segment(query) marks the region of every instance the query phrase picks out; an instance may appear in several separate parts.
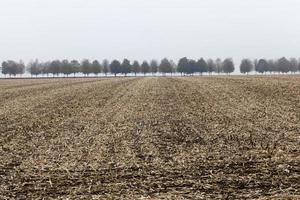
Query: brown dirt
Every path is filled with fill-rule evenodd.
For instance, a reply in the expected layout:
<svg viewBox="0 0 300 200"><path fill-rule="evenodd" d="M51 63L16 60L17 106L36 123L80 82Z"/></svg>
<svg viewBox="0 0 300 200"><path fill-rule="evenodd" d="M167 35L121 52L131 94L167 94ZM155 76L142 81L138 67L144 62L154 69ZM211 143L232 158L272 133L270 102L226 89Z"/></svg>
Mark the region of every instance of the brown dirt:
<svg viewBox="0 0 300 200"><path fill-rule="evenodd" d="M0 80L0 199L226 199L300 199L300 77L295 76L269 77L238 77L143 78L89 79L11 80Z"/></svg>

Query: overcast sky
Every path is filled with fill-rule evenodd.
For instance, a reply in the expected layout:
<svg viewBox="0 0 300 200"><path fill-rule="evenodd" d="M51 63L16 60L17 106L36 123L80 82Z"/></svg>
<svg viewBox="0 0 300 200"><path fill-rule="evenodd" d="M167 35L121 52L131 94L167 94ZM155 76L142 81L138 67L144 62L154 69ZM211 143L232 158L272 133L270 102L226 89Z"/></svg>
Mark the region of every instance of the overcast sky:
<svg viewBox="0 0 300 200"><path fill-rule="evenodd" d="M105 58L111 59L115 58L119 59L126 58L138 60L167 57L176 60L184 56L195 59L202 57L208 58L229 57L239 60L244 57L253 58L259 58L263 57L274 58L282 56L293 57L300 57L300 0L294 0L25 0L0 0L0 60L13 59L17 60L22 59L26 61L37 58L43 61L51 59L81 59L85 58L101 60Z"/></svg>

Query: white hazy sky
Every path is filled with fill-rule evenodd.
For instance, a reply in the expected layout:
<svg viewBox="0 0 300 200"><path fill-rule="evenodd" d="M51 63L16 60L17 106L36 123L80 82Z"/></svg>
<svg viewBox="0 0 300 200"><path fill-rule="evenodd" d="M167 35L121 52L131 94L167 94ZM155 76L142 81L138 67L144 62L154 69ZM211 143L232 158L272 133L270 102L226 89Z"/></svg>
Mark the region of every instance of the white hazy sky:
<svg viewBox="0 0 300 200"><path fill-rule="evenodd" d="M300 57L300 0L0 0L0 60L13 59L17 60L22 59L26 61L36 58L41 60L56 59L83 59L126 58L138 60L167 57L176 60L184 56L195 59L202 57L208 58L229 57L239 60L244 57L253 58L265 57L270 58L275 58L283 56L292 57Z"/></svg>

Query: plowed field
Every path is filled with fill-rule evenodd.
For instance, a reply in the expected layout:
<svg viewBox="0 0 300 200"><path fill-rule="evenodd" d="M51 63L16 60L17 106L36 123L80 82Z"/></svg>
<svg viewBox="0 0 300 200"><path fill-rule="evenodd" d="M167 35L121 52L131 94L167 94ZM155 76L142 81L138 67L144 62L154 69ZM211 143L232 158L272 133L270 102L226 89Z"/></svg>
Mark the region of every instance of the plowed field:
<svg viewBox="0 0 300 200"><path fill-rule="evenodd" d="M300 199L300 76L268 77L238 77L211 77L119 78L95 79L4 80L0 80L0 199L228 199Z"/></svg>

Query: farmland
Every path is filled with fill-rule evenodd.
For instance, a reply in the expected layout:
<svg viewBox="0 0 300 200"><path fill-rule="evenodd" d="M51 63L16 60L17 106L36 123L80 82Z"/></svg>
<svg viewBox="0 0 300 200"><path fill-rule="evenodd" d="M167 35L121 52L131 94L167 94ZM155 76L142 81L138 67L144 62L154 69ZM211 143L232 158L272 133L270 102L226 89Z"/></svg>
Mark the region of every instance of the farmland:
<svg viewBox="0 0 300 200"><path fill-rule="evenodd" d="M181 77L113 78L0 80L0 199L93 199L237 199L246 198L253 199L300 198L300 76L222 76L196 77Z"/></svg>

